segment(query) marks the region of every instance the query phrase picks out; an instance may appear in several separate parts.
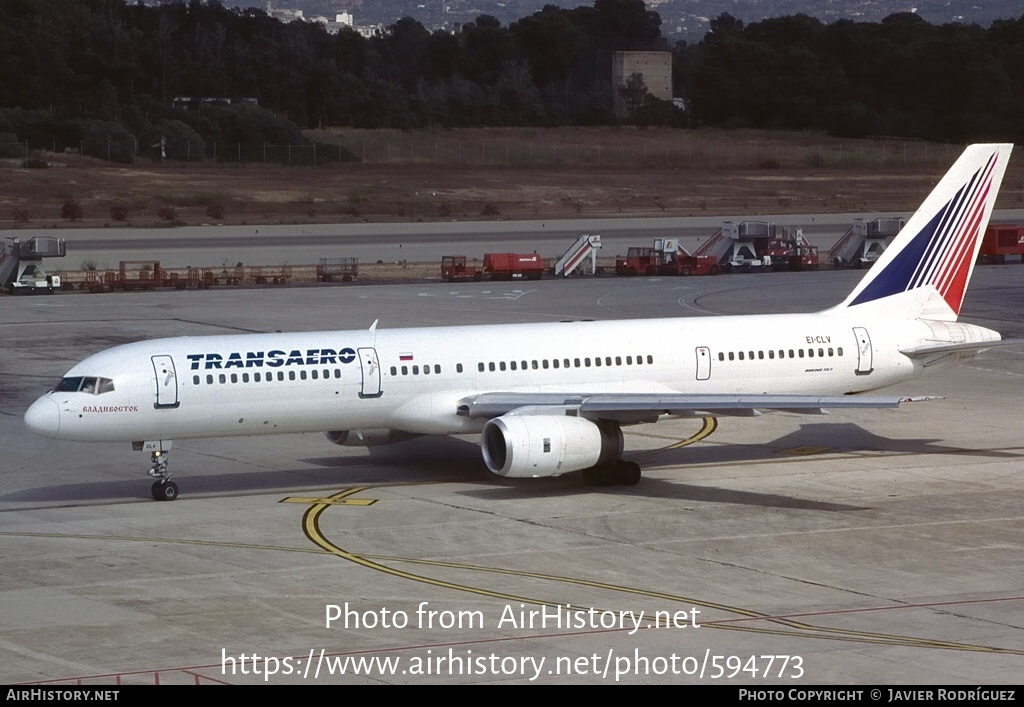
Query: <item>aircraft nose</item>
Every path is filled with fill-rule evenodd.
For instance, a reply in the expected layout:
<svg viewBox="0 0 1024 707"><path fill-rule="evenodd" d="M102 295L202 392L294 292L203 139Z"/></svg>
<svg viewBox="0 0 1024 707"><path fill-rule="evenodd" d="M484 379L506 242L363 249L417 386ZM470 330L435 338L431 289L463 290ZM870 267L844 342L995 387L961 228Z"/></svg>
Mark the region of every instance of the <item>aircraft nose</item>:
<svg viewBox="0 0 1024 707"><path fill-rule="evenodd" d="M57 403L48 397L43 397L34 402L25 413L24 418L25 425L34 432L45 437L55 438L59 432L60 422L60 409Z"/></svg>

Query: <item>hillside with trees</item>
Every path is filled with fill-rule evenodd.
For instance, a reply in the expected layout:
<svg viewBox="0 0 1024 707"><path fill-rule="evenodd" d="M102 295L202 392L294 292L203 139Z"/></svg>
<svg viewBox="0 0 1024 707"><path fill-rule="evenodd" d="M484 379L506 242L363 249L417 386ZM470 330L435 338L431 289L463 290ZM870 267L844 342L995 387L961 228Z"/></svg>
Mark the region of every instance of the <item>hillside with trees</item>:
<svg viewBox="0 0 1024 707"><path fill-rule="evenodd" d="M429 31L408 17L369 39L346 29L333 36L316 23L282 23L258 10L229 9L215 2L191 2L148 7L117 0L6 0L0 4L0 150L17 151L17 145L83 148L87 153L127 161L162 142L167 159L193 159L232 144L231 158L253 158L262 144L302 144L301 129L339 125L369 127L615 125L610 68L612 51L666 49L658 15L638 0L595 0L593 6L565 10L550 5L505 27L493 17L480 16L456 34ZM875 24L840 20L829 25L801 14L747 24L722 14L702 41L673 47L675 93L688 101L685 115L653 97L631 101L630 123L816 130L840 136L884 135L954 141L1024 139L1024 18L994 22L988 30L974 25L931 25L913 14L897 14ZM187 111L173 103L177 97L215 100L194 102ZM629 89L642 95L645 87L633 81Z"/></svg>

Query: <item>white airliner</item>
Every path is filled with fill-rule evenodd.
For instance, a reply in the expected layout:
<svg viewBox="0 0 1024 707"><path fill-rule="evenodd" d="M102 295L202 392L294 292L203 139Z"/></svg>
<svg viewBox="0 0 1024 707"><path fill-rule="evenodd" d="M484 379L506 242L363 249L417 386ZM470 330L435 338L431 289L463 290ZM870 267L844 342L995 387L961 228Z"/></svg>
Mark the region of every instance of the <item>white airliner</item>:
<svg viewBox="0 0 1024 707"><path fill-rule="evenodd" d="M172 501L179 494L166 465L171 440L323 431L337 445L385 444L417 435L479 433L484 463L496 474L512 477L547 477L578 471L593 485L634 484L641 478L639 465L623 460L622 426L672 417L757 414L761 409L820 413L824 408L895 407L909 398L856 395L954 365L1001 341L997 332L956 320L1013 145L970 145L851 294L839 305L817 313L772 315L377 330L376 323L367 330L166 338L117 346L86 358L25 412L25 424L40 435L63 440L128 442L152 455L153 498Z"/></svg>

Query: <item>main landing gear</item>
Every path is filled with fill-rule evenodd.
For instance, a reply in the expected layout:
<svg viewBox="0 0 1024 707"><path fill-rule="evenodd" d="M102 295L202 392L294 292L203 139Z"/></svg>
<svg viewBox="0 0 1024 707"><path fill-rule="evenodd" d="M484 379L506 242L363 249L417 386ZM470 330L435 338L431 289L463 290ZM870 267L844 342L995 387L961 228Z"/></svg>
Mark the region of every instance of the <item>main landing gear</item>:
<svg viewBox="0 0 1024 707"><path fill-rule="evenodd" d="M605 487L617 485L628 486L636 485L641 477L641 468L637 463L620 460L611 463L600 465L583 470L583 479L585 483L592 486Z"/></svg>
<svg viewBox="0 0 1024 707"><path fill-rule="evenodd" d="M170 478L170 474L168 470L168 452L154 451L151 455L152 466L147 475L156 479L151 488L152 497L158 501L172 501L178 498L179 492L178 486Z"/></svg>

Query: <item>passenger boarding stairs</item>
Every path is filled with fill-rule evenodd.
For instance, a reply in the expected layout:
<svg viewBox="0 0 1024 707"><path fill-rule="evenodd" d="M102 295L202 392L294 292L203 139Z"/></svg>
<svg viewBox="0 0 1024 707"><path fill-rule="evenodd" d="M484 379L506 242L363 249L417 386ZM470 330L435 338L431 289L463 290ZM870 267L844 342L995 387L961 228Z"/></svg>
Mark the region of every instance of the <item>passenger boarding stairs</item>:
<svg viewBox="0 0 1024 707"><path fill-rule="evenodd" d="M22 281L45 280L46 275L40 262L45 258L66 256L65 240L49 237L34 237L23 243L16 237L5 238L3 250L0 254L0 288L13 292Z"/></svg>
<svg viewBox="0 0 1024 707"><path fill-rule="evenodd" d="M892 218L880 218L869 221L862 219L855 219L853 225L831 248L828 255L828 260L834 267L861 267L872 264L877 259L903 227L905 219L894 217Z"/></svg>
<svg viewBox="0 0 1024 707"><path fill-rule="evenodd" d="M694 252L694 256L711 256L724 265L761 265L761 261L757 256L754 244L755 240L775 237L775 224L757 221L744 221L737 223L725 221L720 229Z"/></svg>
<svg viewBox="0 0 1024 707"><path fill-rule="evenodd" d="M597 234L582 233L570 247L556 262L554 272L555 276L563 276L567 277L586 260L587 255L591 255L591 273L595 275L597 271L596 260L596 251L601 248L601 236Z"/></svg>
<svg viewBox="0 0 1024 707"><path fill-rule="evenodd" d="M723 229L719 228L711 237L697 248L693 255L696 256L714 256L719 263L725 255L730 252L732 246L732 242L725 234Z"/></svg>

